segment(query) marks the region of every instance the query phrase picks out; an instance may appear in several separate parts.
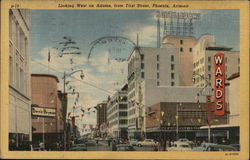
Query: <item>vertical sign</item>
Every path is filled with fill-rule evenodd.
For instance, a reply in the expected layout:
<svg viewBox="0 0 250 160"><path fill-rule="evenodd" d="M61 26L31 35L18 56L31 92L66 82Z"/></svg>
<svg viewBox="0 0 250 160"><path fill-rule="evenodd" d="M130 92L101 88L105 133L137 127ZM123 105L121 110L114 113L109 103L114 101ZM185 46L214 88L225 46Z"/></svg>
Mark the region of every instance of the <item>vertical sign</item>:
<svg viewBox="0 0 250 160"><path fill-rule="evenodd" d="M225 79L224 62L224 53L216 53L214 56L214 78L214 99L215 111L215 115L222 116L220 115L224 115L225 111Z"/></svg>

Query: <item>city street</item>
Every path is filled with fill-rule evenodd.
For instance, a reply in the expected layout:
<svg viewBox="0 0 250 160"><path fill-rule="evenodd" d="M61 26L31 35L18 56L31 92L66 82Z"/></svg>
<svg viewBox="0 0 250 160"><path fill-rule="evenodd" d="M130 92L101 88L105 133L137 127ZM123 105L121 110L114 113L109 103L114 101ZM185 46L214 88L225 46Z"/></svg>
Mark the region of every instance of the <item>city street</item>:
<svg viewBox="0 0 250 160"><path fill-rule="evenodd" d="M108 142L105 140L99 140L98 143L98 145L95 140L88 140L88 142L86 142L87 147L87 151L110 151L112 150L112 146L110 146L112 145L108 146ZM137 151L153 151L153 147L151 146L142 146L144 147L133 146L136 152Z"/></svg>

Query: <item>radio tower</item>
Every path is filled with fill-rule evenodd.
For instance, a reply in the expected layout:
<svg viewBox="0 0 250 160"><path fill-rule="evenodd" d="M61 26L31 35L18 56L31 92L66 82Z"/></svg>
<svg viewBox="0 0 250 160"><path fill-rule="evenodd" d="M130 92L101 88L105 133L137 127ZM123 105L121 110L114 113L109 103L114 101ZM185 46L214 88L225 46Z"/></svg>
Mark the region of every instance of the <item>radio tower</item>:
<svg viewBox="0 0 250 160"><path fill-rule="evenodd" d="M160 35L160 12L158 12L157 17L157 48L160 48L160 40L161 42Z"/></svg>
<svg viewBox="0 0 250 160"><path fill-rule="evenodd" d="M166 18L164 14L164 27L163 36L164 38L167 34L167 29Z"/></svg>

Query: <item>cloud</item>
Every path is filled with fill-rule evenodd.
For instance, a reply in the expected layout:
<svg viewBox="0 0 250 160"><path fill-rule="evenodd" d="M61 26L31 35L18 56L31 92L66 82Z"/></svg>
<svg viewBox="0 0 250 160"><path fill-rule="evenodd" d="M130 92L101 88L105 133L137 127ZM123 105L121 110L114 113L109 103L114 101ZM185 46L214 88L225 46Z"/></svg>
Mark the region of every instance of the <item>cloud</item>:
<svg viewBox="0 0 250 160"><path fill-rule="evenodd" d="M129 24L124 28L125 32L124 31L124 36L128 37L135 42L136 42L137 33L139 36L139 45L142 46L156 46L156 41L157 29L156 25L147 25L135 23L133 24Z"/></svg>

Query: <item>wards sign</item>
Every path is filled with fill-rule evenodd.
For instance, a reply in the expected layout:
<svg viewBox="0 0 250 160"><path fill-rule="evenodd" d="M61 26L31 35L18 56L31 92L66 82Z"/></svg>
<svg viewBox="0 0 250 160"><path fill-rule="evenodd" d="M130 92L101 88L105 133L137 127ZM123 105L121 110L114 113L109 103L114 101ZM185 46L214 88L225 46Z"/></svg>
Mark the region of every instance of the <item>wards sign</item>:
<svg viewBox="0 0 250 160"><path fill-rule="evenodd" d="M216 53L214 56L214 71L215 75L214 82L214 97L215 111L215 115L221 116L224 115L225 111L225 79L224 62L224 53Z"/></svg>

